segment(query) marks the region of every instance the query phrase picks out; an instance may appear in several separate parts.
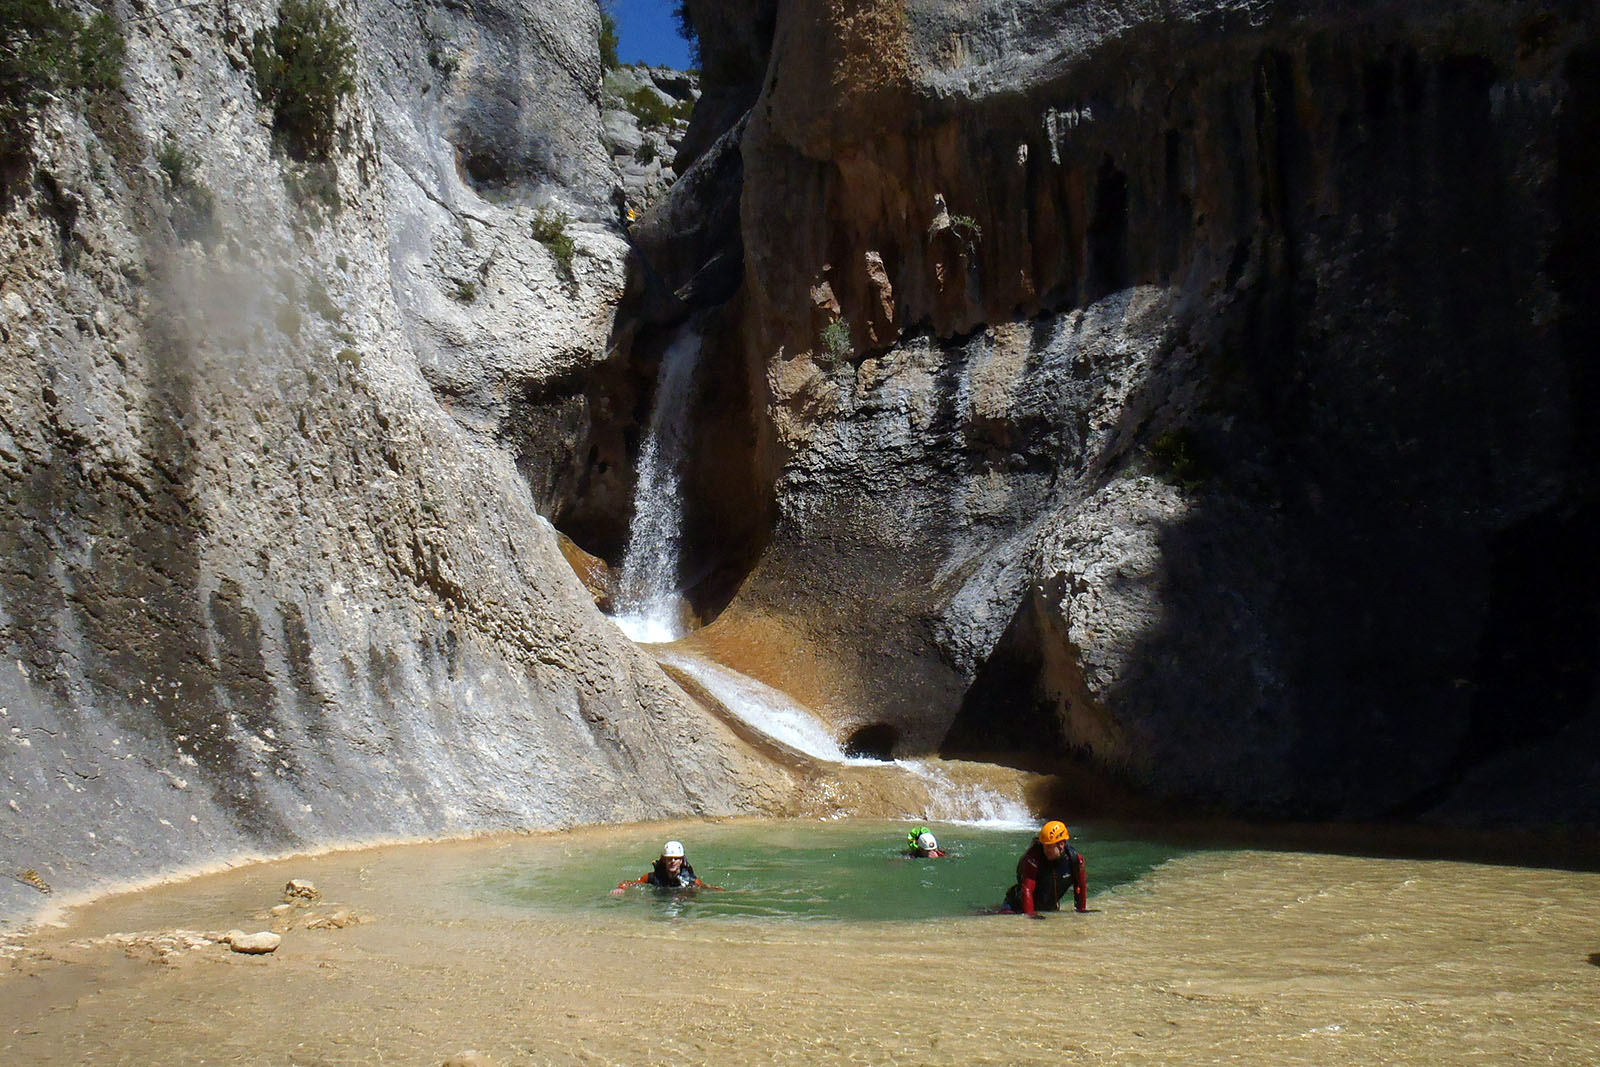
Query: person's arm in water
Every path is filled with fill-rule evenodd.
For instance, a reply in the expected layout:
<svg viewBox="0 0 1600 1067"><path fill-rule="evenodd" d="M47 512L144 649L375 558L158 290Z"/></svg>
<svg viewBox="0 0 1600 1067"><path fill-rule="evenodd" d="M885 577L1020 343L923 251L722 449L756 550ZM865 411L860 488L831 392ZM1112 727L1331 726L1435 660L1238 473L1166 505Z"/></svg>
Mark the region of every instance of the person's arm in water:
<svg viewBox="0 0 1600 1067"><path fill-rule="evenodd" d="M1073 889L1076 911L1080 913L1087 913L1087 881L1086 862L1082 855L1074 850Z"/></svg>
<svg viewBox="0 0 1600 1067"><path fill-rule="evenodd" d="M623 895L627 889L634 887L647 885L649 881L649 876L648 874L637 879L631 880L626 880L618 884L616 888L610 891L611 895L616 896Z"/></svg>
<svg viewBox="0 0 1600 1067"><path fill-rule="evenodd" d="M1035 897L1039 872L1039 861L1030 854L1024 862L1019 883L1019 892L1022 914L1035 918L1042 918L1036 910Z"/></svg>

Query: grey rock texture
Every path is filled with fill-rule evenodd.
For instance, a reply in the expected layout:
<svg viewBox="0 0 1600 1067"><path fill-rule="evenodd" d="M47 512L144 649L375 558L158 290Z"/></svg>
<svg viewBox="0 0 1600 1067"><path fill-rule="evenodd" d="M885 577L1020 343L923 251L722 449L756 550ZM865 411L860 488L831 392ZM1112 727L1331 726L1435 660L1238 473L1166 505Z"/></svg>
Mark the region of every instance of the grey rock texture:
<svg viewBox="0 0 1600 1067"><path fill-rule="evenodd" d="M629 66L605 72L602 97L604 141L621 176L624 195L624 211L631 221L646 212L676 179L675 161L689 125L688 118L676 117L691 112L699 96L698 75L663 67ZM643 92L645 101L653 99L666 120L657 119L657 113L633 103Z"/></svg>
<svg viewBox="0 0 1600 1067"><path fill-rule="evenodd" d="M87 118L64 100L41 112L36 167L0 221L0 858L0 917L43 902L19 871L65 894L240 855L339 842L690 813L750 811L781 801L790 783L702 711L598 614L540 514L582 440L584 409L570 399L540 434L527 431L529 405L603 363L627 253L614 203L619 182L602 145L594 3L474 5L352 3L336 8L358 45L358 91L341 107L335 211L285 189L298 172L273 150L243 49L275 11L269 2L183 10L128 22L124 94ZM156 150L170 141L215 200L210 224L198 226L163 179ZM574 216L571 275L530 234L531 217L546 204Z"/></svg>
<svg viewBox="0 0 1600 1067"><path fill-rule="evenodd" d="M1597 526L1593 278L1600 227L1592 128L1600 113L1600 45L1589 5L1249 3L838 3L792 0L777 5L771 56L741 138L743 283L729 307L740 341L721 356L731 379L760 364L748 401L772 433L755 468L770 484L776 517L768 549L718 626L804 635L831 663L821 705L845 729L880 718L899 730L902 752L941 743L977 751L1010 737L1031 757L1111 773L1154 795L1190 806L1286 815L1465 817L1551 824L1600 821L1593 757L1600 661L1600 574L1591 557ZM732 22L736 5L700 3L703 26Z"/></svg>

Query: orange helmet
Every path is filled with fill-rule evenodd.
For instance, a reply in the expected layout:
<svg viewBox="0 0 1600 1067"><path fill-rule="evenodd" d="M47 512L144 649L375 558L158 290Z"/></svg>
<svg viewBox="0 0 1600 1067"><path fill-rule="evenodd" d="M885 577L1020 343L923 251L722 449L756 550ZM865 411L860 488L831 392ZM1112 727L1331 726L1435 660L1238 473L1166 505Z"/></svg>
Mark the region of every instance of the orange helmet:
<svg viewBox="0 0 1600 1067"><path fill-rule="evenodd" d="M1070 834L1065 824L1059 821L1049 821L1041 829L1037 837L1043 845L1052 845L1070 840Z"/></svg>

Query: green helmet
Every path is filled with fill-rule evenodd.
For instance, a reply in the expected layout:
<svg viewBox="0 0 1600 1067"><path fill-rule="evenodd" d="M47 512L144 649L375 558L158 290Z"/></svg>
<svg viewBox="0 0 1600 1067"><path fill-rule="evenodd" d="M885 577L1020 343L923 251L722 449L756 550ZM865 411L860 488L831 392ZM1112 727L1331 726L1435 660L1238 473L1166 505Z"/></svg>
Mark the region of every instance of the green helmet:
<svg viewBox="0 0 1600 1067"><path fill-rule="evenodd" d="M915 850L919 848L919 838L923 835L932 833L927 826L918 826L911 829L907 834L908 848Z"/></svg>

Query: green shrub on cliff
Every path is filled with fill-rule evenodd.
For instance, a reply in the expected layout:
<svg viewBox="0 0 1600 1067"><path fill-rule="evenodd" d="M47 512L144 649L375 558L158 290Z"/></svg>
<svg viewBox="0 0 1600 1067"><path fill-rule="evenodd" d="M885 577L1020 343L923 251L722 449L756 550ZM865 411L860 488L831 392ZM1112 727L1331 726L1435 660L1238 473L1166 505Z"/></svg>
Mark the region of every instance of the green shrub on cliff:
<svg viewBox="0 0 1600 1067"><path fill-rule="evenodd" d="M615 70L621 66L618 49L620 43L616 21L610 11L603 8L601 14L601 23L598 42L602 65L605 70Z"/></svg>
<svg viewBox="0 0 1600 1067"><path fill-rule="evenodd" d="M77 87L96 94L103 94L122 88L122 71L126 50L126 41L115 19L109 14L102 12L91 17L77 34Z"/></svg>
<svg viewBox="0 0 1600 1067"><path fill-rule="evenodd" d="M556 263L559 273L569 281L574 280L573 263L576 251L575 241L566 231L572 220L568 213L541 205L532 222L532 235L550 251Z"/></svg>
<svg viewBox="0 0 1600 1067"><path fill-rule="evenodd" d="M950 219L950 231L968 244L973 244L982 237L981 227L973 216L961 215L952 215Z"/></svg>
<svg viewBox="0 0 1600 1067"><path fill-rule="evenodd" d="M214 194L198 177L198 160L182 148L174 136L168 134L154 155L161 174L171 212L171 225L180 238L198 240L209 245L216 235L216 200Z"/></svg>
<svg viewBox="0 0 1600 1067"><path fill-rule="evenodd" d="M0 163L10 167L27 159L32 147L31 119L47 97L79 93L91 95L108 93L120 87L125 41L113 17L102 12L85 21L75 12L54 0L0 0Z"/></svg>
<svg viewBox="0 0 1600 1067"><path fill-rule="evenodd" d="M845 359L854 353L850 326L847 320L841 317L834 320L822 330L820 338L821 348L834 359Z"/></svg>
<svg viewBox="0 0 1600 1067"><path fill-rule="evenodd" d="M686 121L692 111L693 101L681 101L675 104L669 104L654 90L647 86L641 86L623 96L623 103L626 109L637 118L641 126L648 128L660 128L674 121Z"/></svg>
<svg viewBox="0 0 1600 1067"><path fill-rule="evenodd" d="M1194 433L1187 428L1178 428L1161 433L1150 446L1149 455L1159 477L1178 488L1190 491L1200 488L1213 474L1212 465Z"/></svg>
<svg viewBox="0 0 1600 1067"><path fill-rule="evenodd" d="M350 32L322 0L283 0L275 25L258 30L253 36L250 56L260 100L272 110L274 136L286 152L297 161L326 160L333 151L338 104L357 87L354 74L355 49Z"/></svg>

